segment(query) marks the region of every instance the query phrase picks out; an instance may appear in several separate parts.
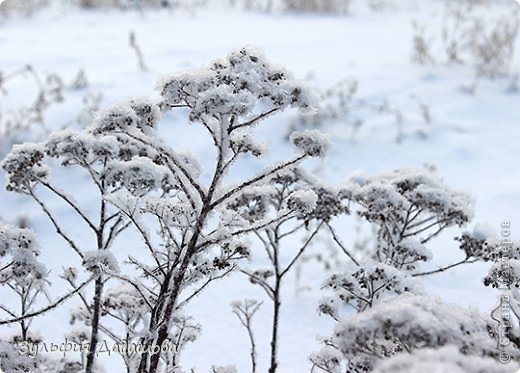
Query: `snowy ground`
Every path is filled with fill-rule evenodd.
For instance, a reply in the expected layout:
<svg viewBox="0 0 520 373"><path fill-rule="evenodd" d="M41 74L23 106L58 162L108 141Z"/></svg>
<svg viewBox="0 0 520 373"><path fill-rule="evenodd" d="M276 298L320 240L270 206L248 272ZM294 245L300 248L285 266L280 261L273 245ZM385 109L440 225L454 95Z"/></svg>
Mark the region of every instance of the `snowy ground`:
<svg viewBox="0 0 520 373"><path fill-rule="evenodd" d="M316 84L325 87L343 78L356 78L360 84L360 95L372 99L387 99L397 104L415 122L416 97L430 106L433 122L423 126L426 138L414 134L418 123L404 123L406 136L400 144L394 141L396 129L391 118L383 118L363 126L353 141L347 127L339 125L322 128L333 136L334 146L325 161L308 164L309 168L330 182L340 182L353 172L363 172L371 175L401 167L434 165L450 186L471 192L475 199L475 222L486 222L498 230L502 220L511 220L513 237L519 237L520 207L520 176L518 172L520 135L520 116L519 93L507 93L510 78L481 81L474 95L468 95L459 88L473 82L473 70L467 66L418 66L410 63L411 19L426 20L432 24L439 23L443 7L439 0L403 1L399 9L376 12L360 9L345 17L333 16L262 14L225 9L199 10L194 14L184 12L136 13L65 10L46 11L31 18L13 18L0 21L0 70L9 72L29 63L38 71L58 74L68 81L83 67L90 83L87 89L104 93L103 106L129 96L155 96L154 88L157 77L164 73L200 66L245 45L261 48L271 60L282 64L302 79L312 72ZM236 275L220 282L192 303L188 311L205 328L202 337L185 351L182 366L206 373L212 364L235 364L239 371L249 371L247 337L230 310L229 302L235 299L264 297L260 291ZM301 292L295 297L293 277L287 284L287 300L282 311L283 322L281 335L280 372L308 372L308 355L319 347L315 336L329 334L333 325L317 314L318 287L325 275L318 265L309 264L302 278L302 284L312 286L314 290ZM428 278L425 282L428 289L450 302L478 307L488 313L496 303L497 293L484 287L481 280L488 266L479 264ZM70 253L29 200L0 190L0 217L13 221L20 213L28 216L41 241L44 262L57 274ZM196 128L179 131L175 124L183 118L173 116L163 124L162 131L176 145L196 151L203 160L211 157L202 141L185 140L200 138ZM263 126L260 134L271 144L271 159L279 159L292 152L286 141L288 114ZM67 123L77 115L84 91L69 91L65 102L49 112L47 122L55 128ZM433 243L435 258L432 267L453 262L461 258L453 238L459 231L453 228ZM38 328L49 341L61 341L70 305L66 304L54 315L37 321ZM27 78L6 85L10 95L1 96L1 111L6 114L31 94ZM267 301L256 320L260 360L259 372L267 368L268 328L261 327L271 320ZM134 52L127 46L130 29L134 31L149 70L139 71ZM354 240L354 219L344 219L337 226L348 244ZM121 257L136 250L130 234L115 250ZM83 203L88 203L89 193L77 179L64 181L77 189ZM119 371L119 358L104 356L107 371ZM53 289L59 294L63 282L55 278ZM243 173L253 173L260 165L252 163Z"/></svg>

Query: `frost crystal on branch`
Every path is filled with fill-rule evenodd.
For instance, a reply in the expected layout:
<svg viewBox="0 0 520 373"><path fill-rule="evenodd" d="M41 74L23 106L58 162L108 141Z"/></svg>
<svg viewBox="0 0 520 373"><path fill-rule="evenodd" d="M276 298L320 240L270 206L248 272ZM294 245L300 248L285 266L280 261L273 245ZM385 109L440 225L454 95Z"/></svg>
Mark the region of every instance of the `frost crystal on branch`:
<svg viewBox="0 0 520 373"><path fill-rule="evenodd" d="M26 143L21 145L15 145L11 153L5 157L1 164L2 168L6 171L7 177L7 182L6 189L12 191L23 193L28 193L41 179L47 179L49 169L41 163L44 157L44 148L37 144Z"/></svg>
<svg viewBox="0 0 520 373"><path fill-rule="evenodd" d="M89 251L84 253L84 260L83 264L87 270L95 274L108 273L115 273L119 272L119 267L115 258L109 251L105 250L99 250L95 251Z"/></svg>
<svg viewBox="0 0 520 373"><path fill-rule="evenodd" d="M309 213L313 211L317 206L318 196L314 191L310 190L298 190L289 195L288 200L288 206L295 209L296 211L300 211L303 213Z"/></svg>
<svg viewBox="0 0 520 373"><path fill-rule="evenodd" d="M324 134L317 130L308 130L310 131L299 132L295 132L290 136L290 140L296 148L304 154L314 157L321 157L325 156L330 147L331 143L330 137Z"/></svg>

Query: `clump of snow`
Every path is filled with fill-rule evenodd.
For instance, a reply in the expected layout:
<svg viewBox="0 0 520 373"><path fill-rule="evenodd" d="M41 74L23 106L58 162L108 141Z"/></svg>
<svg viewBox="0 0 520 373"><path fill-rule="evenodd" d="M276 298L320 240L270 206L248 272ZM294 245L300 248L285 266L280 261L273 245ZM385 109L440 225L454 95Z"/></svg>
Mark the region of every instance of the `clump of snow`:
<svg viewBox="0 0 520 373"><path fill-rule="evenodd" d="M336 273L329 277L324 286L335 292L335 301L331 304L329 297L323 299L320 305L320 309L322 313L331 305L337 302L344 303L349 305L358 311L362 311L371 306L393 296L406 293L417 294L424 294L424 289L417 279L402 271L392 266L383 263L371 262L363 262L361 267L353 267L353 269L347 269L340 273ZM336 314L330 316L337 318Z"/></svg>
<svg viewBox="0 0 520 373"><path fill-rule="evenodd" d="M252 136L248 133L243 133L233 132L230 137L230 146L234 153L238 154L239 153L250 154L256 157L268 155L268 150L265 144L260 143L254 140Z"/></svg>
<svg viewBox="0 0 520 373"><path fill-rule="evenodd" d="M301 213L310 213L315 209L317 205L318 197L316 193L312 190L298 190L291 193L288 198L288 207L297 211Z"/></svg>
<svg viewBox="0 0 520 373"><path fill-rule="evenodd" d="M110 288L105 292L102 307L106 310L112 310L116 312L124 312L126 316L131 315L136 318L140 317L147 309L143 298L134 287L128 284L124 284Z"/></svg>
<svg viewBox="0 0 520 373"><path fill-rule="evenodd" d="M410 349L425 347L437 348L445 345L455 345L462 351L479 355L485 351L490 352L496 350L496 342L488 335L486 318L475 311L443 303L436 299L408 294L402 294L383 301L372 308L348 318L338 324L333 338L335 342L346 356L356 356L366 346L384 345L388 341L399 341L404 344Z"/></svg>
<svg viewBox="0 0 520 373"><path fill-rule="evenodd" d="M148 158L144 157L137 157L128 161L123 161L113 160L108 163L104 170L105 179L108 185L116 186L120 185L126 188L135 194L139 194L149 190L158 189L166 185L171 185L175 183L170 177L171 174L167 167L156 164Z"/></svg>
<svg viewBox="0 0 520 373"><path fill-rule="evenodd" d="M127 131L129 128L136 127L139 120L134 110L127 104L114 104L100 113L96 115L92 124L91 129L94 134L104 133L108 132Z"/></svg>
<svg viewBox="0 0 520 373"><path fill-rule="evenodd" d="M438 349L427 348L414 351L411 353L404 353L379 362L374 368L373 373L417 372L439 372L462 373L470 372L475 373L511 373L517 371L519 367L517 363L513 362L504 364L492 358L464 354L460 352L456 346L446 346Z"/></svg>
<svg viewBox="0 0 520 373"><path fill-rule="evenodd" d="M326 372L333 373L341 373L341 368L342 356L340 351L330 346L325 346L319 352L311 354L310 359L312 363Z"/></svg>
<svg viewBox="0 0 520 373"><path fill-rule="evenodd" d="M157 125L161 118L161 114L159 106L147 97L136 97L129 99L128 104L130 108L132 108L136 115L137 119L136 125L142 132L148 135L152 135Z"/></svg>
<svg viewBox="0 0 520 373"><path fill-rule="evenodd" d="M295 132L290 136L290 140L296 148L304 154L314 157L321 157L325 156L331 145L331 141L330 136L323 133L317 130L309 130L302 132Z"/></svg>
<svg viewBox="0 0 520 373"><path fill-rule="evenodd" d="M14 191L22 193L26 193L30 191L35 184L41 180L46 180L49 175L49 169L41 163L45 155L45 150L43 144L31 143L27 143L15 145L10 153L4 158L0 164L6 173L7 179L6 189L10 191Z"/></svg>
<svg viewBox="0 0 520 373"><path fill-rule="evenodd" d="M410 238L405 238L398 243L394 249L397 255L399 255L404 258L412 258L415 260L426 261L430 260L433 256L430 250L423 244L419 240Z"/></svg>
<svg viewBox="0 0 520 373"><path fill-rule="evenodd" d="M473 230L472 235L475 239L480 240L487 240L491 238L496 237L497 235L495 228L489 224L485 223L479 223L477 224L476 224Z"/></svg>
<svg viewBox="0 0 520 373"><path fill-rule="evenodd" d="M5 266L1 266L0 275L0 283L4 283L9 281L13 281L20 285L28 286L31 282L33 286L43 286L47 275L47 270L45 266L36 259L40 252L36 242L36 238L33 232L28 229L23 228L19 228L4 224L0 224L0 259L7 257L9 264Z"/></svg>
<svg viewBox="0 0 520 373"><path fill-rule="evenodd" d="M113 273L119 272L119 267L116 258L107 250L97 250L93 251L88 251L84 253L83 264L86 269L91 272L97 275L104 273L108 274Z"/></svg>

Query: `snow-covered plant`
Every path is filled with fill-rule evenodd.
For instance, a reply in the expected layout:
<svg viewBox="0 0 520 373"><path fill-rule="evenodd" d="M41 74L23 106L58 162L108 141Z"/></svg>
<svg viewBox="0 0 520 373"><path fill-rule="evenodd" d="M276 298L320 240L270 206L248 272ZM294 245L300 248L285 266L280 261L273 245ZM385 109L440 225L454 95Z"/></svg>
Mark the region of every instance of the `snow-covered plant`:
<svg viewBox="0 0 520 373"><path fill-rule="evenodd" d="M81 8L89 9L96 8L114 8L122 10L137 10L142 11L146 9L176 8L185 9L191 11L204 6L207 4L207 0L73 0L73 3Z"/></svg>
<svg viewBox="0 0 520 373"><path fill-rule="evenodd" d="M279 2L275 0L229 0L229 4L232 8L238 6L248 11L255 11L259 12L270 13L274 10L274 6Z"/></svg>
<svg viewBox="0 0 520 373"><path fill-rule="evenodd" d="M508 72L511 62L520 25L518 21L518 10L511 8L517 4L512 4L502 10L498 16L494 16L489 10L489 4L477 5L470 1L462 1L455 4L448 4L443 26L443 40L445 44L448 58L450 62L459 62L469 59L475 68L477 75L493 78L502 73Z"/></svg>
<svg viewBox="0 0 520 373"><path fill-rule="evenodd" d="M0 70L0 96L7 98L11 96L19 96L22 92L15 89L14 80L22 78L28 78L27 91L23 91L20 102L15 106L7 101L5 112L0 109L0 157L4 156L14 144L21 143L25 141L36 141L47 137L53 128L61 128L70 126L76 121L83 129L86 121L91 121L93 111L97 110L101 97L91 92L86 92L83 101L84 106L78 115L78 119L67 123L49 123L48 118L50 112L69 100L67 90L83 90L89 85L84 71L80 70L70 83L65 82L63 78L57 73L41 74L29 64L14 71L4 74Z"/></svg>
<svg viewBox="0 0 520 373"><path fill-rule="evenodd" d="M322 300L319 307L320 313L328 315L339 321L341 316L339 310L344 305L348 305L358 312L361 312L373 306L384 297L411 292L417 294L422 293L422 288L417 280L396 268L383 263L371 262L359 262L357 267L353 268L350 272L336 273L329 277L323 287L330 289L334 292L334 297L327 297Z"/></svg>
<svg viewBox="0 0 520 373"><path fill-rule="evenodd" d="M215 62L205 69L185 72L164 77L158 85L162 99L159 105L163 110L186 108L190 122L199 123L207 132L218 156L206 186L200 179L201 168L193 156L175 151L165 144L147 126L141 134L128 129L125 120L109 121L98 127L100 136L113 133L157 153L144 159L136 157L107 167L107 176L128 192L111 195L110 200L126 214L143 237L153 260L153 265L131 260L141 271L148 288L155 289L148 332L145 343L160 345L169 337L171 319L178 310L211 282L225 275L235 268L236 261L249 255L249 247L239 237L267 227L289 217L301 214L300 204L279 210L263 211L264 195L257 195L259 187L279 173L292 168L307 158L321 155L326 152L328 145L327 139L317 132L305 132L293 135L296 154L291 160L271 166L257 175L232 185L225 183L225 173L242 157L264 155L265 147L254 140L250 129L266 117L289 107L308 108L312 103L312 95L283 69L272 65L257 51L243 49L232 53L226 59ZM142 354L139 366L139 372L156 372L159 366L160 354ZM160 234L160 245L155 244L149 230L142 222L145 215L155 218ZM161 190L159 197L142 197L141 189L137 188L133 180L140 180L139 185Z"/></svg>
<svg viewBox="0 0 520 373"><path fill-rule="evenodd" d="M449 319L456 320L458 311L446 306L438 311L433 310L433 302L425 296L418 277L439 273L463 264L484 260L484 256L490 254L490 250L485 248L486 239L480 228L470 234L465 232L458 240L465 257L457 262L434 270L423 272L419 271L420 264L428 261L433 257L426 245L448 226L462 226L472 218L472 202L468 195L450 189L430 170L403 169L371 178L355 177L350 179L340 193L352 203L348 207L377 228L374 248L366 247L364 257L356 259L344 246L332 225L328 225L335 241L350 258L351 264L342 271L334 274L325 282L324 287L332 291L333 295L322 300L319 308L321 313L329 315L338 322L334 336L325 341L328 347L312 357L314 368L334 372L341 366L343 360L338 357L338 350L348 362L348 371L354 372L371 370L375 361L402 352L424 347L438 347L444 344L457 344L463 353L469 353L461 344L464 333L458 336L459 342L449 341L434 345L440 341L428 334L437 324L447 327ZM479 354L485 350L489 357L496 349L495 342L487 328L491 328L490 323L480 322L482 342L466 339ZM412 335L400 336L393 335L409 330L390 315L394 306L397 317L413 314L426 330L410 324L419 339L424 338L411 343ZM346 318L341 312L346 304L358 313ZM363 330L365 319L367 324L373 321L374 331ZM436 312L445 315L446 320L432 321ZM406 307L418 308L407 315ZM399 315L397 309L403 311Z"/></svg>
<svg viewBox="0 0 520 373"><path fill-rule="evenodd" d="M14 339L18 342L34 343L30 330L32 320L24 317L33 312L39 298L46 295L48 282L47 277L47 268L38 260L39 250L34 234L30 230L15 227L0 223L0 288L3 294L0 309L4 317L19 319L18 323L20 330ZM12 298L17 298L17 302L11 302Z"/></svg>
<svg viewBox="0 0 520 373"><path fill-rule="evenodd" d="M431 53L432 39L427 33L426 27L415 21L412 22L413 32L413 37L412 41L413 45L411 55L411 61L420 64L433 63L435 60Z"/></svg>
<svg viewBox="0 0 520 373"><path fill-rule="evenodd" d="M7 176L7 189L30 197L40 208L58 234L77 256L84 269L83 273L89 278L95 278L94 294L90 296L81 294L80 298L87 313L85 321L91 327L90 350L86 360L86 369L90 372L94 367L95 351L99 337L99 329L103 288L106 280L118 272L117 263L108 250L115 239L129 224L123 214L105 200L105 195L116 190L107 180L105 169L109 162L127 158L135 151L140 151L131 146L119 143L111 137L97 138L92 129L79 132L66 130L52 134L46 141L39 143L27 143L15 146L2 162L2 166ZM92 188L98 196L96 203L81 203L79 198L82 192L77 189L67 190L66 182L63 190L59 185L65 180L51 175L51 169L68 173L86 181L82 184L86 188ZM77 220L77 227L84 227L84 233L89 239L81 242L67 231L63 215L56 212L51 206L51 202L69 210ZM89 280L80 283L81 274L76 271L69 271L64 278L72 287L72 292L86 284ZM141 115L147 120L146 113L140 112L134 115L136 119Z"/></svg>
<svg viewBox="0 0 520 373"><path fill-rule="evenodd" d="M475 357L487 356L498 359L499 352L496 347L496 342L490 332L490 320L475 311L446 304L437 299L409 294L403 294L386 299L370 309L352 316L338 323L334 335L324 340L328 348L312 357L315 367L328 372L339 372L341 366L346 362L346 372L362 372L371 371L376 363L386 366L381 361L393 356L403 354L414 354L416 350L427 348L438 349L444 346L450 346L464 355ZM414 362L408 355L404 355L400 361ZM332 354L331 348L337 352ZM511 348L510 353L515 354Z"/></svg>
<svg viewBox="0 0 520 373"><path fill-rule="evenodd" d="M0 155L3 156L13 144L27 140L30 135L32 139L36 138L38 134L45 134L48 130L45 123L45 113L51 107L63 101L63 93L64 85L61 78L56 74L49 74L43 77L29 64L17 70L4 75L0 72L0 95L7 95L10 81L16 78L27 75L31 78L34 83L36 91L35 95L30 102L18 108L0 114Z"/></svg>
<svg viewBox="0 0 520 373"><path fill-rule="evenodd" d="M6 1L1 3L0 10L0 16L7 17L13 15L18 15L31 16L35 12L41 9L49 4L49 0L19 0L17 1Z"/></svg>
<svg viewBox="0 0 520 373"><path fill-rule="evenodd" d="M106 332L101 321L104 310L103 288L108 279L115 278L132 286L143 300L148 312L147 328L141 335L140 343L145 346L158 346L159 350L146 351L139 355L135 365L138 372L154 373L167 366L178 369L178 357L162 353L160 347L175 338L183 322L179 315L183 306L215 280L233 271L236 261L249 256L249 248L239 237L272 225L286 218L306 214L314 199L309 193L296 193L284 208L263 214L245 216L236 212L232 204L281 172L292 169L306 159L323 155L329 147L328 139L315 130L294 134L292 138L296 153L291 159L268 167L258 174L230 185L224 177L240 158L250 156L257 157L263 154L266 148L253 139L252 128L267 117L288 107L309 108L313 103L313 95L284 69L270 64L260 52L242 48L202 69L164 76L158 84L161 100L157 104L147 99L138 98L109 108L98 116L90 128L79 132L63 131L54 134L44 143L17 145L1 164L8 177L7 189L30 196L35 200L58 233L79 256L85 271L95 278L94 293L90 299L80 296L83 304L75 315L75 320L83 320L92 329L85 370L93 372L95 351L101 332ZM202 167L193 155L175 150L162 139L156 129L162 111L175 110L187 112L189 123L198 123L205 130L216 154L215 164L208 167L209 177L201 178ZM55 158L70 175L74 167L84 172L98 193L97 212L92 202L87 208L53 184L48 163ZM118 273L118 265L109 250L116 237L131 224L142 238L144 248L149 254L147 261L129 257L127 261L138 269L140 276L131 278ZM84 247L67 233L56 215L40 195L45 190L70 209L92 234L94 247ZM69 272L66 278L73 287L77 283Z"/></svg>
<svg viewBox="0 0 520 373"><path fill-rule="evenodd" d="M347 304L359 313L372 306L386 296L407 292L420 293L421 287L414 278L438 273L463 264L472 263L481 259L478 254L468 252L462 242L459 247L467 255L458 262L434 270L423 272L419 271L419 265L432 259L432 252L426 247L429 242L447 227L466 224L472 216L472 201L466 194L451 190L431 171L412 169L403 169L371 178L352 178L340 193L351 201L350 208L376 228L375 233L374 246L365 248L362 258L355 259L352 253L347 251L333 227L328 225L335 241L349 257L351 265L341 272L333 274L323 286L333 291L334 297L324 299L320 306L320 311L336 319L340 318L336 310L341 304Z"/></svg>
<svg viewBox="0 0 520 373"><path fill-rule="evenodd" d="M134 31L130 31L129 36L129 43L130 47L134 50L138 63L139 69L142 71L146 71L147 69L146 65L144 61L144 56L141 48L136 39L136 35Z"/></svg>
<svg viewBox="0 0 520 373"><path fill-rule="evenodd" d="M378 261L406 271L414 271L419 263L429 260L432 255L425 245L446 228L455 225L462 226L472 218L472 199L466 194L452 190L436 175L432 171L415 169L401 169L390 173L367 179L352 179L345 188L343 192L361 208L356 212L369 222L374 224L378 227L377 236L377 244L372 254L373 258Z"/></svg>
<svg viewBox="0 0 520 373"><path fill-rule="evenodd" d="M257 361L257 354L256 343L253 330L252 324L252 320L256 313L260 308L263 303L253 299L247 299L243 301L235 301L231 304L233 312L247 332L250 345L251 369L251 373L256 373Z"/></svg>
<svg viewBox="0 0 520 373"><path fill-rule="evenodd" d="M47 269L39 260L40 251L34 233L28 229L15 227L4 223L0 223L0 292L1 296L0 307L0 325L16 324L20 327L19 331L11 335L8 339L0 340L0 370L7 372L51 372L59 362L47 354L35 352L37 346L44 340L32 326L33 318L43 314L55 308L65 300L71 297L73 293L66 294L55 301L51 301L48 292L49 282ZM85 284L78 286L77 291L81 290ZM42 300L47 298L47 304Z"/></svg>
<svg viewBox="0 0 520 373"><path fill-rule="evenodd" d="M287 275L307 249L322 227L334 217L348 212L337 190L323 185L297 167L276 174L266 181L265 185L252 191L241 193L230 205L242 219L262 219L271 211L275 211L277 216L283 216L277 222L258 229L254 232L265 252L269 266L262 268L251 269L242 267L241 271L248 276L251 282L260 286L266 293L272 303L273 311L273 320L271 326L271 351L269 372L276 372L278 364L279 326L282 301L283 282ZM295 144L305 144L309 155L320 155L323 151L322 141L312 145L310 138L305 137L306 144L301 135L292 135L292 139ZM307 232L302 244L291 250L289 240L294 240L295 236L303 232ZM323 137L313 133L313 141L319 140Z"/></svg>

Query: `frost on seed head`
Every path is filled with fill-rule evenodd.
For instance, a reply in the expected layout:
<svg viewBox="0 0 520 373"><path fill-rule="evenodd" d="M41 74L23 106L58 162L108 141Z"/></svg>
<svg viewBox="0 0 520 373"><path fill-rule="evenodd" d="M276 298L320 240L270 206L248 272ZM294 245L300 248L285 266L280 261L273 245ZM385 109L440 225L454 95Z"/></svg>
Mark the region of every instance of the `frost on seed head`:
<svg viewBox="0 0 520 373"><path fill-rule="evenodd" d="M290 140L297 149L304 154L314 157L321 157L325 156L329 149L331 145L331 141L329 136L317 130L310 130L302 132L295 132L290 136Z"/></svg>

